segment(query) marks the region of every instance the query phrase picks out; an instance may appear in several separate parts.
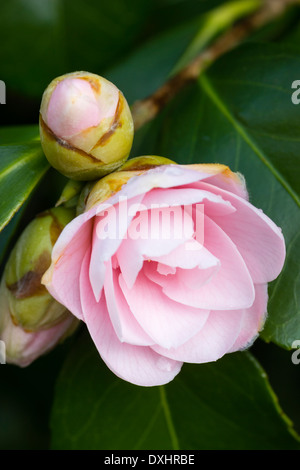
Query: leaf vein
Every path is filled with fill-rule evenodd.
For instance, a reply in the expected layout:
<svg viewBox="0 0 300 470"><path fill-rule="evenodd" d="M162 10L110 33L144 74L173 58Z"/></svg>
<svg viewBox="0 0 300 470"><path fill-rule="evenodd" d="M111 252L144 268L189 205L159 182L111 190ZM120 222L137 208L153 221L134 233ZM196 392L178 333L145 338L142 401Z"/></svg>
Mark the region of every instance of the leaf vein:
<svg viewBox="0 0 300 470"><path fill-rule="evenodd" d="M243 139L264 164L268 168L283 187L293 199L300 208L300 198L294 191L289 184L279 172L273 165L264 153L258 148L256 144L248 134L244 128L234 117L231 112L226 106L222 99L218 95L216 91L212 86L208 79L204 74L199 77L199 83L202 88L207 95L216 106L219 110L228 120Z"/></svg>

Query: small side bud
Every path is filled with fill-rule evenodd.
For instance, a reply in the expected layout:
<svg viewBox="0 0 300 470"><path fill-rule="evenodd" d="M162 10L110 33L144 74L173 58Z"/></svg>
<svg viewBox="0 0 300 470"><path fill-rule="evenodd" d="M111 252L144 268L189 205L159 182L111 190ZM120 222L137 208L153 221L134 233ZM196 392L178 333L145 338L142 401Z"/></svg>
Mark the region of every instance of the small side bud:
<svg viewBox="0 0 300 470"><path fill-rule="evenodd" d="M56 345L73 333L79 324L79 320L75 317L62 305L55 300L41 283L41 278L50 265L52 248L65 225L73 219L76 211L62 207L57 207L40 214L25 228L12 251L5 267L0 286L0 339L4 342L6 351L6 362L24 367L28 365L41 355L49 351Z"/></svg>
<svg viewBox="0 0 300 470"><path fill-rule="evenodd" d="M54 300L45 287L41 283L41 278L50 265L52 249L64 226L71 221L74 216L74 211L63 207L57 207L39 215L27 226L14 247L6 264L3 276L4 288L11 317L13 323L27 331L35 331L50 327L58 323L69 314L64 307Z"/></svg>
<svg viewBox="0 0 300 470"><path fill-rule="evenodd" d="M17 365L21 367L25 367L29 365L40 356L48 352L64 340L74 332L78 326L79 320L70 313L63 318L60 322L49 328L34 332L26 331L22 327L15 325L12 319L8 301L9 299L7 288L3 278L2 280L0 290L0 337L5 346L5 357L6 363Z"/></svg>
<svg viewBox="0 0 300 470"><path fill-rule="evenodd" d="M85 72L75 72L58 77L51 82L43 94L40 110L40 132L41 142L45 155L52 166L66 176L75 180L94 180L115 170L128 158L132 145L134 130L133 119L127 102L120 90L112 83L100 76Z"/></svg>

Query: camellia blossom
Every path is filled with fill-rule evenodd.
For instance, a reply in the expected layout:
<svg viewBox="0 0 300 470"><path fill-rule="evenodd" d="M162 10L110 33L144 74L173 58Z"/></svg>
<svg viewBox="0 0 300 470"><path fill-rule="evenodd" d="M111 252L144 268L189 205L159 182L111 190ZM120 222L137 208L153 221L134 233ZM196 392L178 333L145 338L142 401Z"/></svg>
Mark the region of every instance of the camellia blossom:
<svg viewBox="0 0 300 470"><path fill-rule="evenodd" d="M88 198L85 211L66 226L55 245L52 254L52 263L42 280L53 297L84 322L103 360L116 375L137 385L152 386L170 382L179 372L183 363L204 363L217 360L225 354L249 347L257 337L265 322L268 302L267 284L279 275L285 261L285 244L281 230L259 209L255 208L249 201L244 179L224 165L214 164L178 165L157 157L141 157L128 161L119 171L107 176L95 184ZM158 210L166 218L156 217Z"/></svg>

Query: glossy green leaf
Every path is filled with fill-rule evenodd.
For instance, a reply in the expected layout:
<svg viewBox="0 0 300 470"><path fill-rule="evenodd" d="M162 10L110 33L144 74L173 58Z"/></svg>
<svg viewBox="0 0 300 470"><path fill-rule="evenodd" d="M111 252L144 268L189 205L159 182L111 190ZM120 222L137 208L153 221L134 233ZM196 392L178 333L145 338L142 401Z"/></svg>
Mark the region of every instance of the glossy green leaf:
<svg viewBox="0 0 300 470"><path fill-rule="evenodd" d="M226 2L204 14L197 15L188 21L179 24L150 39L127 56L114 67L106 72L107 78L113 82L122 90L130 104L136 100L144 98L155 91L169 78L181 70L185 66L219 34L225 30L236 21L257 9L260 4L260 0L248 0L244 2L235 1Z"/></svg>
<svg viewBox="0 0 300 470"><path fill-rule="evenodd" d="M0 127L0 145L9 144L14 144L31 141L32 140L39 140L39 125L24 125L22 126L8 126Z"/></svg>
<svg viewBox="0 0 300 470"><path fill-rule="evenodd" d="M59 376L51 421L53 449L131 449L163 450L184 449L300 449L299 443L289 421L280 408L263 370L249 353L237 353L228 355L215 363L196 365L184 365L179 375L169 384L159 387L139 387L128 383L116 377L103 363L89 337L84 334L75 344Z"/></svg>
<svg viewBox="0 0 300 470"><path fill-rule="evenodd" d="M124 54L133 43L136 36L140 33L150 7L150 3L138 0L112 0L108 2L101 2L93 0L11 0L7 2L1 2L0 9L1 24L0 37L1 46L0 50L1 78L6 84L9 89L39 97L50 81L58 75L80 69L102 74L103 67L108 65L120 55Z"/></svg>
<svg viewBox="0 0 300 470"><path fill-rule="evenodd" d="M299 308L300 302L299 292L300 220L299 214L300 200L300 105L293 104L291 99L293 90L290 85L299 76L300 58L293 48L276 44L247 44L221 58L206 74L201 76L198 82L184 91L154 123L147 126L136 139L133 156L150 152L167 157L181 163L204 162L216 162L226 164L234 171L239 171L245 176L251 202L257 207L261 208L275 223L281 227L286 241L287 253L286 263L280 276L270 284L269 294L268 319L262 335L268 341L273 341L284 348L290 348L294 340L300 338Z"/></svg>
<svg viewBox="0 0 300 470"><path fill-rule="evenodd" d="M226 0L153 0L154 8L149 17L149 22L153 30L153 34L157 34L159 31L168 29L180 24L184 23L202 14L206 13L212 9L224 4L228 1Z"/></svg>
<svg viewBox="0 0 300 470"><path fill-rule="evenodd" d="M13 145L0 145L0 231L4 228L14 215L24 203L38 183L49 167L49 165L42 151L40 143L35 141Z"/></svg>
<svg viewBox="0 0 300 470"><path fill-rule="evenodd" d="M201 21L201 25L196 35L172 71L172 75L178 73L184 66L188 65L211 40L221 32L233 24L237 20L252 13L262 4L260 0L249 0L241 2L239 1L234 1L226 3L204 15Z"/></svg>

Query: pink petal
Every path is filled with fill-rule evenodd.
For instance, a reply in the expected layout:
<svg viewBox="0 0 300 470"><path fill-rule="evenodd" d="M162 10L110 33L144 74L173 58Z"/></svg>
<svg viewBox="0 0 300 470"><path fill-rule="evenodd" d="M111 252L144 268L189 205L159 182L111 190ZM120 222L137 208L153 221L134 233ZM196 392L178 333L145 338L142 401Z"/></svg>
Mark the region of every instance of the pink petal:
<svg viewBox="0 0 300 470"><path fill-rule="evenodd" d="M228 192L213 187L205 183L201 183L203 187L221 194L223 198L230 201L237 211L225 217L213 217L216 222L228 235L237 246L246 263L254 283L264 283L272 281L278 276L282 269L285 258L285 242L281 230L262 211L246 201Z"/></svg>
<svg viewBox="0 0 300 470"><path fill-rule="evenodd" d="M131 197L137 194L145 194L154 188L172 188L193 183L207 177L207 176L187 167L174 164L162 165L148 171L141 175L136 176L130 179L126 185L126 192Z"/></svg>
<svg viewBox="0 0 300 470"><path fill-rule="evenodd" d="M196 267L200 267L202 269L207 269L207 268L219 265L218 259L213 255L201 244L193 239L191 239L181 244L170 252L166 254L159 256L152 256L151 259L172 267L177 267L185 269L191 269Z"/></svg>
<svg viewBox="0 0 300 470"><path fill-rule="evenodd" d="M121 274L120 279L120 285L126 300L133 314L139 323L149 336L158 344L167 348L179 345L186 341L202 328L208 316L209 311L196 309L173 301L166 297L159 286L151 282L141 271L132 289L129 290Z"/></svg>
<svg viewBox="0 0 300 470"><path fill-rule="evenodd" d="M248 193L246 187L245 181L242 175L238 173L233 173L234 177L230 177L221 173L210 177L205 182L209 184L225 190L230 192L248 201Z"/></svg>
<svg viewBox="0 0 300 470"><path fill-rule="evenodd" d="M196 333L193 337L184 344L176 348L167 349L157 346L152 347L156 352L172 359L190 363L202 363L216 361L229 351L235 342L241 328L242 316L241 311L212 311L200 332Z"/></svg>
<svg viewBox="0 0 300 470"><path fill-rule="evenodd" d="M148 192L143 200L142 206L149 209L154 208L155 205L162 207L163 205L170 206L188 206L192 204L198 204L205 203L205 213L208 215L213 212L224 214L228 214L235 211L235 208L227 201L222 199L222 197L208 191L191 188L188 186L184 188L168 188L166 189L156 188Z"/></svg>
<svg viewBox="0 0 300 470"><path fill-rule="evenodd" d="M157 271L158 273L163 275L166 276L170 274L175 274L176 272L176 268L174 267L169 266L165 264L159 263L157 263Z"/></svg>
<svg viewBox="0 0 300 470"><path fill-rule="evenodd" d="M101 117L97 101L92 88L88 81L76 78L68 78L59 82L52 93L47 110L46 121L48 125L54 134L63 139L67 139L77 134L86 129L99 124Z"/></svg>
<svg viewBox="0 0 300 470"><path fill-rule="evenodd" d="M231 352L243 349L250 347L262 329L266 318L267 312L268 293L267 288L267 284L256 284L255 287L255 300L252 306L248 309L243 310L241 313L243 314L242 321L241 329L240 333L232 347L229 352Z"/></svg>
<svg viewBox="0 0 300 470"><path fill-rule="evenodd" d="M156 270L155 268L155 263L145 263L144 268L144 272L148 279L162 287L163 292L176 291L176 290L184 292L186 290L190 291L194 289L199 290L200 287L206 285L217 273L220 267L220 264L209 265L204 268L200 268L198 267L190 269L186 269L176 268L174 273L168 273L167 277L158 267L159 263Z"/></svg>
<svg viewBox="0 0 300 470"><path fill-rule="evenodd" d="M128 232L126 239L124 240L117 253L118 260L123 277L129 289L133 286L137 276L141 269L145 259L159 258L173 250L186 241L192 238L194 231L194 225L192 217L180 207L173 208L179 216L181 222L174 226L172 224L168 226L168 213L166 216L166 224L162 223L161 218L157 217L156 209L141 212L140 217L142 237L135 238L132 228ZM168 208L158 210L162 215ZM145 231L143 228L143 223L146 227Z"/></svg>
<svg viewBox="0 0 300 470"><path fill-rule="evenodd" d="M89 220L94 216L93 211L89 211L80 215L75 218L64 228L56 242L53 248L52 253L52 262L56 263L63 255L65 250L75 237L80 230L81 230L83 226L87 224L88 225L93 223Z"/></svg>
<svg viewBox="0 0 300 470"><path fill-rule="evenodd" d="M125 342L130 344L146 346L154 344L153 340L146 334L132 314L121 290L119 284L119 269L113 270L110 262L108 262L104 285L104 290L107 307L112 325L120 341Z"/></svg>
<svg viewBox="0 0 300 470"><path fill-rule="evenodd" d="M200 285L198 289L181 288L177 285L173 286L171 282L164 285L163 291L169 298L181 303L195 307L212 310L229 310L247 308L253 304L255 295L253 283L244 261L240 254L231 240L211 219L205 216L204 231L204 243L207 250L221 262L220 267L214 276L204 285Z"/></svg>
<svg viewBox="0 0 300 470"><path fill-rule="evenodd" d="M141 202L143 195L140 195L129 200L124 199L118 204L110 204L109 199L104 207L104 205L99 206L98 213L95 218L93 235L91 261L89 274L91 283L96 300L100 300L101 292L103 287L105 275L105 262L109 260L116 252L126 234L128 227L138 208L138 204Z"/></svg>
<svg viewBox="0 0 300 470"><path fill-rule="evenodd" d="M59 240L55 246L52 255L54 260L52 265L43 277L43 282L52 296L60 303L62 304L76 316L80 319L83 319L81 305L80 301L79 284L81 265L87 252L89 252L92 229L92 221L90 220L85 223L77 230L69 243L65 246L64 239L65 235L68 236L69 225L72 232L73 227L78 228L75 224L70 223L61 234ZM60 246L63 246L63 252L59 250Z"/></svg>
<svg viewBox="0 0 300 470"><path fill-rule="evenodd" d="M145 192L150 191L154 186L167 187L190 183L199 179L199 173L192 170L183 168L176 165L168 165L156 168L136 177L131 178L128 183L124 185L120 192L114 195L102 204L75 218L63 231L56 243L53 250L52 257L52 265L44 277L43 281L49 290L55 298L59 297L63 284L60 278L57 293L51 278L58 279L56 272L59 268L61 272L61 267L65 260L65 251L70 243L73 245L77 232L91 219L105 210L109 206L117 205L122 198L126 200L133 199L132 204L136 204L142 201ZM124 211L116 211L121 214L120 221L121 219L120 239L114 240L109 238L99 241L96 225L93 237L93 250L91 258L90 273L90 279L96 296L99 300L103 286L105 272L104 261L110 259L116 251L125 232L124 226L128 227L133 215L128 216L127 211L124 217ZM78 305L78 294L75 293L75 305ZM76 315L80 316L80 312L76 308ZM66 294L68 301L71 295ZM61 263L57 266L58 259Z"/></svg>
<svg viewBox="0 0 300 470"><path fill-rule="evenodd" d="M95 300L91 287L88 293L88 284L86 284L82 298L82 306L88 329L91 336L102 358L109 368L119 377L134 384L142 386L152 386L161 385L170 382L180 371L182 363L165 358L153 351L150 347L144 346L136 346L120 342L116 335L111 323L104 298L103 296L98 303Z"/></svg>

